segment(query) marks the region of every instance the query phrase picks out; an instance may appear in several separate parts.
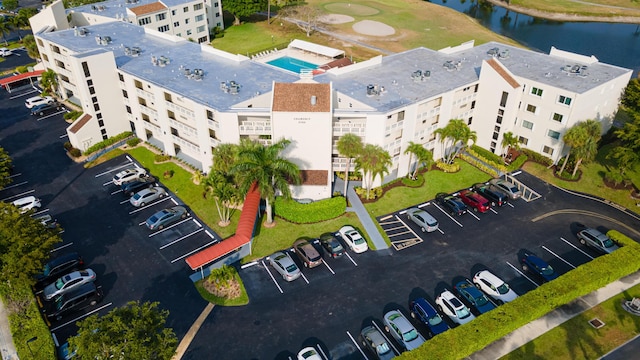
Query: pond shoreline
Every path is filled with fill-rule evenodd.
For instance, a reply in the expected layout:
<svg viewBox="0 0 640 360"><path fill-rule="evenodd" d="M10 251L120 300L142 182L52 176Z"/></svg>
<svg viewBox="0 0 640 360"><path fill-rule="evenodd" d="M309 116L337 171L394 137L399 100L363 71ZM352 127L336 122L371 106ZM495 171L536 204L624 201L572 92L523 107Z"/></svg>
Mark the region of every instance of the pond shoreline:
<svg viewBox="0 0 640 360"><path fill-rule="evenodd" d="M548 12L520 6L508 5L505 1L497 0L485 0L495 5L499 6L511 11L534 17L563 22L595 22L618 23L640 24L640 16L636 17L634 16L591 16L563 13Z"/></svg>

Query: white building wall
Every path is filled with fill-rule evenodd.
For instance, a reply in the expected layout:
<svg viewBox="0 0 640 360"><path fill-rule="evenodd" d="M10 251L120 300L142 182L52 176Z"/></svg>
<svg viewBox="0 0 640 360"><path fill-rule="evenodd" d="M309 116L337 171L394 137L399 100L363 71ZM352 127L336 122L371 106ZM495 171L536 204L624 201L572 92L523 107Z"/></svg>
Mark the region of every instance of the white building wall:
<svg viewBox="0 0 640 360"><path fill-rule="evenodd" d="M34 34L48 28L52 29L61 30L69 29L69 25L66 17L65 10L62 0L59 0L54 2L29 19L30 26Z"/></svg>

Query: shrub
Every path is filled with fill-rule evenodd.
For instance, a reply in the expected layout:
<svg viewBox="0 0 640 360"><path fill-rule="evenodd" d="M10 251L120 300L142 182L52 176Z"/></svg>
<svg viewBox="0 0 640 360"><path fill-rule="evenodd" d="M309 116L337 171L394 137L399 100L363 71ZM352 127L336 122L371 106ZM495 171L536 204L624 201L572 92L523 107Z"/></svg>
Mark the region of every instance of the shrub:
<svg viewBox="0 0 640 360"><path fill-rule="evenodd" d="M67 141L67 143L66 141L63 145L64 149L68 151L69 150L73 147L71 143Z"/></svg>
<svg viewBox="0 0 640 360"><path fill-rule="evenodd" d="M425 181L424 176L417 176L415 180L408 177L403 177L401 180L404 185L410 187L419 187L423 185Z"/></svg>
<svg viewBox="0 0 640 360"><path fill-rule="evenodd" d="M445 172L446 173L452 173L457 172L460 170L460 166L456 163L452 164L447 164L441 161L437 161L435 165L437 168Z"/></svg>
<svg viewBox="0 0 640 360"><path fill-rule="evenodd" d="M134 135L133 134L132 132L128 131L117 135L95 144L87 149L84 153L86 154L90 154L96 151L101 150L119 142L120 141L128 138Z"/></svg>
<svg viewBox="0 0 640 360"><path fill-rule="evenodd" d="M21 74L26 73L29 71L28 68L28 66L18 66L17 68L16 66L16 71Z"/></svg>
<svg viewBox="0 0 640 360"><path fill-rule="evenodd" d="M127 140L126 144L131 147L134 147L138 145L142 140L136 137L128 140Z"/></svg>
<svg viewBox="0 0 640 360"><path fill-rule="evenodd" d="M611 183L615 186L622 184L625 180L624 176L618 171L613 171L609 170L604 174L604 178L607 182Z"/></svg>
<svg viewBox="0 0 640 360"><path fill-rule="evenodd" d="M84 112L73 110L75 111L71 111L64 114L63 116L65 120L75 120Z"/></svg>
<svg viewBox="0 0 640 360"><path fill-rule="evenodd" d="M475 156L479 156L484 158L490 162L493 163L498 164L502 164L504 163L504 159L500 156L490 151L479 146L474 144L468 150L468 152Z"/></svg>
<svg viewBox="0 0 640 360"><path fill-rule="evenodd" d="M72 148L68 150L68 151L70 155L76 158L81 156L82 155L82 151L80 149L76 148Z"/></svg>
<svg viewBox="0 0 640 360"><path fill-rule="evenodd" d="M524 154L520 154L507 168L508 171L511 172L521 168L526 161L528 160L528 156Z"/></svg>
<svg viewBox="0 0 640 360"><path fill-rule="evenodd" d="M277 197L274 206L274 211L276 215L290 222L300 224L311 223L315 223L336 218L345 213L346 209L346 203L345 198L340 196L317 201L307 204L301 204L294 200L287 200L281 197Z"/></svg>
<svg viewBox="0 0 640 360"><path fill-rule="evenodd" d="M166 179L167 179L171 178L174 174L174 170L167 170L163 173L163 177Z"/></svg>
<svg viewBox="0 0 640 360"><path fill-rule="evenodd" d="M520 151L526 155L527 155L528 159L537 163L542 164L546 166L550 166L553 162L551 158L529 149L524 148Z"/></svg>
<svg viewBox="0 0 640 360"><path fill-rule="evenodd" d="M498 177L501 175L494 169L489 167L477 159L476 159L465 154L461 154L460 156L461 158L480 170L492 176L493 177Z"/></svg>
<svg viewBox="0 0 640 360"><path fill-rule="evenodd" d="M349 181L357 181L362 180L362 175L360 172L350 171L349 174ZM343 180L344 180L345 177L344 172L336 172L337 177Z"/></svg>
<svg viewBox="0 0 640 360"><path fill-rule="evenodd" d="M170 155L162 154L156 154L154 157L154 161L157 163L163 162L167 161L171 159L171 157Z"/></svg>
<svg viewBox="0 0 640 360"><path fill-rule="evenodd" d="M365 188L357 186L354 189L359 197L364 198L362 199L373 200L379 198L383 195L384 191L381 187L374 188L369 191L369 196L367 199L367 191Z"/></svg>

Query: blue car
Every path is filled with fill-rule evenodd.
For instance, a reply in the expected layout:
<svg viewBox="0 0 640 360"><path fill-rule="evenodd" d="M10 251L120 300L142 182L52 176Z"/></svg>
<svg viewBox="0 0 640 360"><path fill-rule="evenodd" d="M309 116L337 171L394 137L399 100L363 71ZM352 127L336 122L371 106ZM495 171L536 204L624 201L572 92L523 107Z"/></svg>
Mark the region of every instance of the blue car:
<svg viewBox="0 0 640 360"><path fill-rule="evenodd" d="M429 328L430 333L432 337L449 330L449 326L442 318L431 304L425 298L418 298L410 302L409 309L411 313L411 318L418 319Z"/></svg>
<svg viewBox="0 0 640 360"><path fill-rule="evenodd" d="M476 309L481 314L485 313L496 308L496 306L474 285L467 278L455 284L454 288L460 296Z"/></svg>
<svg viewBox="0 0 640 360"><path fill-rule="evenodd" d="M550 281L557 278L559 276L554 269L549 264L539 257L533 254L528 252L524 252L521 256L520 261L522 268L525 272L529 272L538 276L545 281Z"/></svg>

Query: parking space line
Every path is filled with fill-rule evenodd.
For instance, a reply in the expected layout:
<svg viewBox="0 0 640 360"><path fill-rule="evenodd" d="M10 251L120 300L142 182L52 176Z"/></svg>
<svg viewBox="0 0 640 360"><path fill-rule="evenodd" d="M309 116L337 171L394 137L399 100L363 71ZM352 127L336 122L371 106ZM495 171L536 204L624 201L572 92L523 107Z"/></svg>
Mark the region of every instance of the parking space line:
<svg viewBox="0 0 640 360"><path fill-rule="evenodd" d="M430 205L430 202L426 202L426 203L421 204L416 207L420 208Z"/></svg>
<svg viewBox="0 0 640 360"><path fill-rule="evenodd" d="M534 281L522 272L517 268L507 261L506 263L513 269L528 280L537 287L541 286L536 282Z"/></svg>
<svg viewBox="0 0 640 360"><path fill-rule="evenodd" d="M203 231L203 228L200 228L196 230L195 231L185 235L171 242L160 247L159 249L162 250L166 248L195 234L201 231Z"/></svg>
<svg viewBox="0 0 640 360"><path fill-rule="evenodd" d="M583 254L588 257L592 260L595 258L593 257L584 251L580 249L574 245L572 243L561 237L560 238L560 239L569 245Z"/></svg>
<svg viewBox="0 0 640 360"><path fill-rule="evenodd" d="M384 331L378 325L375 321L371 321L372 325L376 328L385 339L387 342L392 348L396 355L398 355L401 353L390 340L386 335Z"/></svg>
<svg viewBox="0 0 640 360"><path fill-rule="evenodd" d="M209 237L213 239L215 238L214 235L209 232L209 230L205 230L205 232Z"/></svg>
<svg viewBox="0 0 640 360"><path fill-rule="evenodd" d="M176 201L176 200L171 197L172 202L173 202L176 206L179 205Z"/></svg>
<svg viewBox="0 0 640 360"><path fill-rule="evenodd" d="M60 139L68 137L68 134L64 134L62 135L59 136Z"/></svg>
<svg viewBox="0 0 640 360"><path fill-rule="evenodd" d="M307 284L309 284L309 281L308 280L302 271L301 270L301 275L303 279L304 279Z"/></svg>
<svg viewBox="0 0 640 360"><path fill-rule="evenodd" d="M37 121L39 121L55 116L66 112L66 110L62 110L43 117L38 118Z"/></svg>
<svg viewBox="0 0 640 360"><path fill-rule="evenodd" d="M345 252L345 254L355 266L359 266L358 265L354 260L349 254L348 252Z"/></svg>
<svg viewBox="0 0 640 360"><path fill-rule="evenodd" d="M381 226L383 225L387 225L397 223L397 221L393 220L395 221L391 221L379 222ZM401 212L398 214L403 214L403 212ZM394 215L392 216L397 216L395 215ZM404 213L406 213L405 211Z"/></svg>
<svg viewBox="0 0 640 360"><path fill-rule="evenodd" d="M34 193L36 191L34 190L30 190L16 195L11 196L1 200L0 201L4 202L8 200L13 198L17 198L30 193Z"/></svg>
<svg viewBox="0 0 640 360"><path fill-rule="evenodd" d="M467 211L467 213L471 215L479 221L481 219L472 211Z"/></svg>
<svg viewBox="0 0 640 360"><path fill-rule="evenodd" d="M215 240L213 241L208 243L185 254L179 257L172 260L171 262L172 264L186 257L203 249L217 242L217 240Z"/></svg>
<svg viewBox="0 0 640 360"><path fill-rule="evenodd" d="M110 181L109 181L105 183L103 183L103 186L105 186L109 185L113 183L113 180L112 180ZM113 193L112 194L113 196Z"/></svg>
<svg viewBox="0 0 640 360"><path fill-rule="evenodd" d="M453 221L461 227L463 227L463 225L455 219L449 214L442 209L441 207L434 203L434 206L440 210L441 212L447 216Z"/></svg>
<svg viewBox="0 0 640 360"><path fill-rule="evenodd" d="M515 207L509 202L507 202L507 205L513 208Z"/></svg>
<svg viewBox="0 0 640 360"><path fill-rule="evenodd" d="M194 218L193 217L193 221L198 227L202 227L202 225Z"/></svg>
<svg viewBox="0 0 640 360"><path fill-rule="evenodd" d="M48 208L41 210L30 215L32 216L39 215L44 213L49 212L50 209Z"/></svg>
<svg viewBox="0 0 640 360"><path fill-rule="evenodd" d="M261 261L264 268L267 272L271 278L272 280L279 290L281 294L283 294L283 290L282 289L277 282L275 278L267 267L263 260Z"/></svg>
<svg viewBox="0 0 640 360"><path fill-rule="evenodd" d="M404 224L407 229L417 238L420 239L420 236L415 232L401 219L397 216L396 216L399 221Z"/></svg>
<svg viewBox="0 0 640 360"><path fill-rule="evenodd" d="M499 214L492 208L490 208L490 212L491 211L495 214Z"/></svg>
<svg viewBox="0 0 640 360"><path fill-rule="evenodd" d="M51 250L50 253L54 253L52 252L58 251L67 247L73 245L73 242L71 242L67 244Z"/></svg>
<svg viewBox="0 0 640 360"><path fill-rule="evenodd" d="M438 226L438 229L437 229L443 236L445 234L443 230L441 230Z"/></svg>
<svg viewBox="0 0 640 360"><path fill-rule="evenodd" d="M126 164L118 166L114 168L104 172L98 174L93 177L97 178L106 175L107 175L115 171L117 171L123 168L131 166L131 163L126 163Z"/></svg>
<svg viewBox="0 0 640 360"><path fill-rule="evenodd" d="M7 177L10 178L16 177L22 175L22 173L18 173L14 174Z"/></svg>
<svg viewBox="0 0 640 360"><path fill-rule="evenodd" d="M319 344L315 344L317 345L315 346L319 351L322 355L324 360L329 360L329 358L324 352Z"/></svg>
<svg viewBox="0 0 640 360"><path fill-rule="evenodd" d="M133 214L145 209L146 209L160 203L169 199L171 197L166 197L168 198L161 199L155 202L148 204L143 207L140 207L136 209L129 212L129 214ZM127 200L124 202L128 202L131 200ZM123 202L120 203L123 204Z"/></svg>
<svg viewBox="0 0 640 360"><path fill-rule="evenodd" d="M574 269L577 267L573 265L561 257L551 250L546 247L547 246L542 245L541 247L548 252L555 256L559 259L563 261L565 263L570 266Z"/></svg>
<svg viewBox="0 0 640 360"><path fill-rule="evenodd" d="M390 218L392 218L392 215L389 215L385 217L380 219L380 221L384 221Z"/></svg>
<svg viewBox="0 0 640 360"><path fill-rule="evenodd" d="M189 218L184 219L161 230L160 230L148 235L150 236L147 237L151 237L163 232L174 227L183 223L187 221L191 220L191 217L187 217Z"/></svg>
<svg viewBox="0 0 640 360"><path fill-rule="evenodd" d="M112 305L111 301L110 303L104 305L99 308L95 309L88 313L81 316L56 327L56 328L51 329L51 333L52 332L59 330L59 329L68 325L76 322L97 312Z"/></svg>
<svg viewBox="0 0 640 360"><path fill-rule="evenodd" d="M346 333L351 340L360 352L364 358L365 360L369 360L368 358L360 347L358 343L353 337L348 330Z"/></svg>
<svg viewBox="0 0 640 360"><path fill-rule="evenodd" d="M122 201L118 204L122 205L126 203L130 202L130 199L127 199Z"/></svg>
<svg viewBox="0 0 640 360"><path fill-rule="evenodd" d="M386 234L390 237L393 237L402 235L407 234L412 232L409 231L405 231L401 232L392 234L388 234L388 233Z"/></svg>
<svg viewBox="0 0 640 360"><path fill-rule="evenodd" d="M8 186L1 189L0 188L0 192L2 190L6 190L12 188L18 187L19 186L24 185L28 183L28 181L24 181L24 182L19 183Z"/></svg>
<svg viewBox="0 0 640 360"><path fill-rule="evenodd" d="M13 96L10 97L11 100L26 96L34 93L39 91L35 89L34 89L27 92Z"/></svg>
<svg viewBox="0 0 640 360"><path fill-rule="evenodd" d="M326 261L323 261L323 263L329 270L334 276L335 274L335 273L332 269L327 263Z"/></svg>

